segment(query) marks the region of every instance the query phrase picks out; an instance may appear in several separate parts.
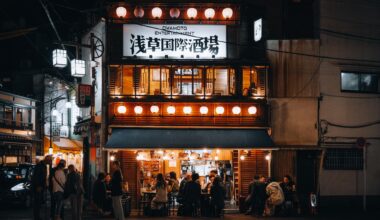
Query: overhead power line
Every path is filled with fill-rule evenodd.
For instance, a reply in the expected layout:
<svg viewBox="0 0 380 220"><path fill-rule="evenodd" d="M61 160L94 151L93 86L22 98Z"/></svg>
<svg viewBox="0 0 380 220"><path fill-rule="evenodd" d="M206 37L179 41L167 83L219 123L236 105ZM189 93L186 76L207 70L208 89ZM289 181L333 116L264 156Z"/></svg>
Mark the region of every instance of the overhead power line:
<svg viewBox="0 0 380 220"><path fill-rule="evenodd" d="M252 45L238 43L234 42L226 41L218 41L220 42L237 46L251 46L256 49L261 50L265 50L271 52L281 53L295 55L309 57L317 58L321 59L338 60L356 62L357 62L380 63L380 60L359 59L351 58L346 58L327 56L320 55L308 54L304 53L287 51L275 49L264 48ZM162 31L165 31L177 34L191 37L200 39L204 37L202 37L179 32L160 28L151 26L146 24L138 23L133 23L144 27L145 27Z"/></svg>

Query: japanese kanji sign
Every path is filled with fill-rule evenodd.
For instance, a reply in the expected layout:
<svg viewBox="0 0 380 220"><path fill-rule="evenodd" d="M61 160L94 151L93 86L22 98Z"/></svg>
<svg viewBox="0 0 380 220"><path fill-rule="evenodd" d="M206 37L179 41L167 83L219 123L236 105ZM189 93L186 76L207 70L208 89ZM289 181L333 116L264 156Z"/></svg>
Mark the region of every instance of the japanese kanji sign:
<svg viewBox="0 0 380 220"><path fill-rule="evenodd" d="M161 59L165 57L172 58L197 59L219 59L226 58L226 25L154 25L150 24L144 25L125 24L123 27L123 56L132 57L157 59Z"/></svg>

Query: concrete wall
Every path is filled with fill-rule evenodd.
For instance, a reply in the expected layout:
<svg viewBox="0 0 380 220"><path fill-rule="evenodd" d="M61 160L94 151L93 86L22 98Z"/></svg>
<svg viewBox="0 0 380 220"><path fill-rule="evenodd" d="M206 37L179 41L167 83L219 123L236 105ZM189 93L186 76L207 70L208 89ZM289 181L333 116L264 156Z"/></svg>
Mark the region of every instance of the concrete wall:
<svg viewBox="0 0 380 220"><path fill-rule="evenodd" d="M337 124L346 125L359 125L380 120L380 99L378 94L364 94L346 93L340 91L340 72L343 70L363 72L375 72L380 73L380 45L379 41L373 41L360 38L348 37L344 35L332 34L322 30L326 29L344 33L372 38L379 38L380 34L380 16L378 3L356 0L348 0L344 1L336 0L322 0L320 5L321 43L321 55L344 58L359 59L363 61L355 61L323 59L320 74L320 90L323 97L321 104L320 118ZM369 144L367 157L368 171L368 176L367 191L369 195L380 195L380 167L377 160L380 156L380 124L376 125L353 129L354 128L341 128L328 126L327 133L323 135L326 140L344 142L355 142L358 137L366 137ZM345 171L339 170L333 171L323 170L320 177L321 196L342 195L360 195L363 191L363 171ZM378 60L378 62L366 62L362 60ZM324 147L332 147L328 143ZM347 143L347 146L342 145L342 147L351 147Z"/></svg>

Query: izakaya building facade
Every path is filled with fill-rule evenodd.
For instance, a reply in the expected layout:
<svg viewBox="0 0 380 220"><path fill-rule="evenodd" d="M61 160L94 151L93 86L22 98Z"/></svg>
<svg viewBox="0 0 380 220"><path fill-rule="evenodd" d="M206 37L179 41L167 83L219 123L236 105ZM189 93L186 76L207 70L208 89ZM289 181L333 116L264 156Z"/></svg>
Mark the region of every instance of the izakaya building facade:
<svg viewBox="0 0 380 220"><path fill-rule="evenodd" d="M92 138L99 141L99 147L90 143L87 157L90 165L94 162L93 176L99 171L109 171L111 161L117 159L121 162L126 184L132 197L132 204L137 206L141 193L147 186L151 177L159 173L176 172L177 176L196 172L200 174L202 182L206 182L210 170L218 170L228 188L227 199L237 203L248 191L248 185L254 175L271 176L270 161L271 153L274 148L270 134L268 102L268 63L265 57L265 44L261 38L262 10L257 7L225 1L184 3L171 1L153 2L132 1L116 3L108 5L107 18L94 27L90 32L104 40L104 56L97 61L98 72L93 70L92 81L102 93L95 98L93 119L99 130ZM99 162L100 157L106 159Z"/></svg>

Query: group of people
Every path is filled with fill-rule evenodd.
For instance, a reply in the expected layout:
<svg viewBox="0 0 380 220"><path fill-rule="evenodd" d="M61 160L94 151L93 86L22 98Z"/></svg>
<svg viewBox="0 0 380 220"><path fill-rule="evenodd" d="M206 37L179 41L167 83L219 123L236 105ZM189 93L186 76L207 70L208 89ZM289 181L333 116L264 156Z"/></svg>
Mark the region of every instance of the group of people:
<svg viewBox="0 0 380 220"><path fill-rule="evenodd" d="M181 206L178 209L178 215L183 216L194 216L198 215L198 210L201 206L204 207L209 207L211 212L212 212L212 216L216 217L220 216L222 211L224 207L224 203L225 191L221 177L217 175L217 171L212 170L209 175L209 181L202 190L202 188L199 179L199 175L196 173L191 174L186 174L181 182L177 199ZM203 195L207 195L205 199L201 197L203 191Z"/></svg>
<svg viewBox="0 0 380 220"><path fill-rule="evenodd" d="M294 206L297 201L296 194L296 189L295 184L290 176L288 175L283 177L283 182L277 182L263 176L254 176L253 180L250 184L248 190L248 195L245 200L245 204L248 209L247 214L251 214L257 216L272 216L281 212L287 212Z"/></svg>
<svg viewBox="0 0 380 220"><path fill-rule="evenodd" d="M54 169L51 166L48 173L48 165L51 165L52 161L52 157L48 155L36 165L32 178L31 186L34 199L34 220L41 220L41 207L44 202L45 197L44 194L47 189L50 193L51 202L50 211L50 215L51 219L58 220L63 219L64 215L64 202L66 199L70 200L72 216L72 220L77 220L81 219L82 214L84 189L83 188L80 174L76 169L74 165L70 164L66 170L66 161L61 159Z"/></svg>
<svg viewBox="0 0 380 220"><path fill-rule="evenodd" d="M93 186L92 198L94 203L102 215L108 215L112 213L116 220L124 220L124 212L122 204L122 197L124 189L123 180L123 176L120 167L120 161L112 161L112 167L113 171L112 177L108 174L103 173L99 173L98 177Z"/></svg>

